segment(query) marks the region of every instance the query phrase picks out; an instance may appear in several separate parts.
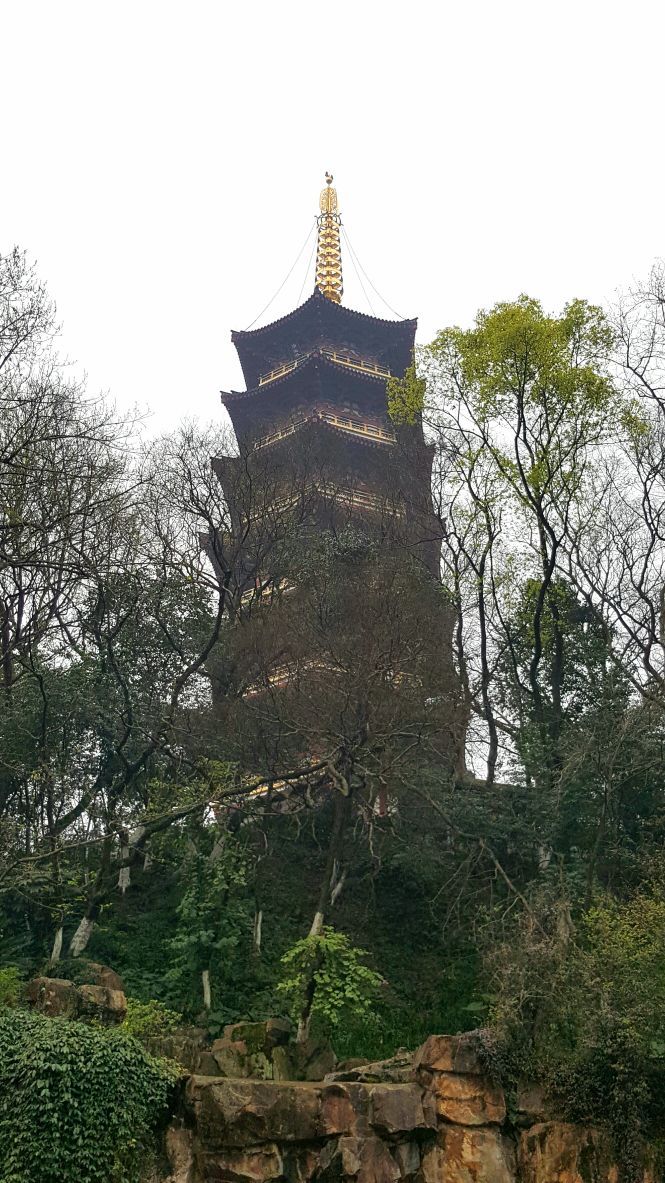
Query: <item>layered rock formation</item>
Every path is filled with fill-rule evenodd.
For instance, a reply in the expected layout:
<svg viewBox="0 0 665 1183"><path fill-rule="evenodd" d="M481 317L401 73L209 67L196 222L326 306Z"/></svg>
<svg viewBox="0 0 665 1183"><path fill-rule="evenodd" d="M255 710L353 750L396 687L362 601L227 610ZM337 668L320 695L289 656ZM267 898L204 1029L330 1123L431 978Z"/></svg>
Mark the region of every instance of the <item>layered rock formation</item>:
<svg viewBox="0 0 665 1183"><path fill-rule="evenodd" d="M553 1120L530 1124L527 1094L520 1117L523 1130L507 1124L504 1093L485 1074L471 1038L434 1036L412 1058L403 1054L390 1061L344 1068L318 1082L193 1075L186 1082L177 1116L167 1132L166 1147L171 1168L168 1183L413 1183L618 1183L619 1174L608 1137L603 1132ZM652 1174L645 1169L644 1183L654 1183Z"/></svg>

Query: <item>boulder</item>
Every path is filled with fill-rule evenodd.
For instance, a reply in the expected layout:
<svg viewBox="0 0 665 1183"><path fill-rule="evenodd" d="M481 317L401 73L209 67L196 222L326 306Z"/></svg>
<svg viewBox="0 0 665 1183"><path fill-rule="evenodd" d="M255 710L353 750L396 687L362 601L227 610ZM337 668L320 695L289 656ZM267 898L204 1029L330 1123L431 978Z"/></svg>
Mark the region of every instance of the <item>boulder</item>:
<svg viewBox="0 0 665 1183"><path fill-rule="evenodd" d="M77 988L79 1003L78 1017L84 1020L93 1019L107 1026L117 1025L124 1021L127 1011L127 1003L125 995L122 991L99 985L82 985Z"/></svg>
<svg viewBox="0 0 665 1183"><path fill-rule="evenodd" d="M323 1133L328 1136L355 1132L359 1124L359 1117L363 1127L368 1128L366 1117L368 1106L358 1107L348 1088L336 1083L322 1087L320 1094L321 1098L321 1124Z"/></svg>
<svg viewBox="0 0 665 1183"><path fill-rule="evenodd" d="M270 1180L283 1179L283 1160L278 1145L269 1144L264 1146L240 1148L226 1151L221 1158L205 1156L202 1162L202 1177L207 1183L266 1183Z"/></svg>
<svg viewBox="0 0 665 1183"><path fill-rule="evenodd" d="M225 1026L223 1032L223 1038L233 1042L242 1042L250 1055L260 1051L268 1057L274 1047L288 1043L292 1032L292 1025L287 1019L270 1018L264 1021L258 1022L243 1021Z"/></svg>
<svg viewBox="0 0 665 1183"><path fill-rule="evenodd" d="M503 1090L497 1086L493 1085L483 1076L472 1074L461 1074L434 1072L426 1075L423 1071L421 1075L421 1082L428 1090L433 1098L438 1115L447 1121L463 1125L476 1126L503 1123L506 1115L506 1106Z"/></svg>
<svg viewBox="0 0 665 1183"><path fill-rule="evenodd" d="M125 992L123 980L113 969L100 963L90 961L86 961L84 965L86 979L90 984L102 986L112 990Z"/></svg>
<svg viewBox="0 0 665 1183"><path fill-rule="evenodd" d="M421 1159L420 1147L418 1143L414 1141L408 1141L396 1145L393 1149L393 1156L397 1164L401 1179L411 1179L419 1171Z"/></svg>
<svg viewBox="0 0 665 1183"><path fill-rule="evenodd" d="M105 1026L113 1026L123 1022L126 1014L127 1006L125 995L120 991L97 985L87 985L77 986L69 980L40 977L29 982L26 988L27 999L30 1006L37 1011L52 1017L63 1017L85 1021L93 1020Z"/></svg>
<svg viewBox="0 0 665 1183"><path fill-rule="evenodd" d="M270 1079L272 1075L272 1064L264 1052L258 1048L251 1053L245 1041L225 1036L214 1041L210 1049L210 1054L217 1066L217 1074L232 1078L247 1078Z"/></svg>
<svg viewBox="0 0 665 1183"><path fill-rule="evenodd" d="M428 1150L423 1157L423 1183L515 1183L515 1157L512 1144L502 1136L497 1128L471 1128L453 1125L442 1127L436 1145ZM560 1183L555 1177L546 1180L544 1176L538 1183Z"/></svg>
<svg viewBox="0 0 665 1183"><path fill-rule="evenodd" d="M170 1174L167 1183L198 1183L198 1177L195 1166L193 1151L193 1141L191 1132L183 1127L175 1124L168 1127L165 1133L165 1151L170 1169Z"/></svg>
<svg viewBox="0 0 665 1183"><path fill-rule="evenodd" d="M334 1070L336 1061L333 1050L328 1042L314 1039L309 1039L300 1043L294 1043L289 1050L293 1052L296 1074L295 1079L309 1081L322 1081Z"/></svg>
<svg viewBox="0 0 665 1183"><path fill-rule="evenodd" d="M536 1124L521 1135L518 1148L518 1160L521 1183L616 1183L619 1176L608 1135L596 1129L557 1121ZM645 1172L645 1183L650 1173Z"/></svg>
<svg viewBox="0 0 665 1183"><path fill-rule="evenodd" d="M215 1073L234 1078L294 1080L301 1079L319 1079L334 1062L328 1059L320 1066L313 1054L314 1049L320 1053L321 1045L308 1045L299 1052L297 1045L289 1045L292 1028L288 1020L272 1018L262 1022L242 1022L226 1025L222 1037L213 1042L210 1051L216 1065Z"/></svg>
<svg viewBox="0 0 665 1183"><path fill-rule="evenodd" d="M321 1102L320 1093L315 1087L297 1083L277 1085L269 1081L216 1078L193 1076L186 1085L186 1097L195 1114L198 1138L203 1145L214 1150L232 1147L244 1147L266 1142L300 1142L310 1141L322 1135Z"/></svg>
<svg viewBox="0 0 665 1183"><path fill-rule="evenodd" d="M451 1036L439 1035L430 1036L416 1053L414 1059L414 1068L416 1072L422 1069L433 1071L482 1075L486 1070L479 1056L477 1033L471 1032L460 1035Z"/></svg>
<svg viewBox="0 0 665 1183"><path fill-rule="evenodd" d="M332 1071L335 1066L335 1055L329 1043L311 1039L300 1043L282 1044L274 1048L271 1056L274 1079L279 1081L296 1080L318 1081L338 1079Z"/></svg>
<svg viewBox="0 0 665 1183"><path fill-rule="evenodd" d="M64 1017L73 1019L77 1017L79 1002L77 988L70 980L44 977L39 977L31 980L27 985L26 990L27 1001L33 1009L50 1017Z"/></svg>
<svg viewBox="0 0 665 1183"><path fill-rule="evenodd" d="M273 1049L272 1056L273 1079L276 1081L289 1081L297 1079L297 1059L293 1046L278 1046Z"/></svg>
<svg viewBox="0 0 665 1183"><path fill-rule="evenodd" d="M415 1085L403 1085L381 1084L370 1088L370 1125L380 1133L390 1135L411 1131L435 1128L436 1122L432 1114L426 1114L423 1105L423 1097L421 1089Z"/></svg>
<svg viewBox="0 0 665 1183"><path fill-rule="evenodd" d="M198 1142L213 1154L227 1148L253 1146L268 1142L283 1146L347 1137L361 1141L388 1139L404 1142L408 1134L427 1136L436 1123L435 1115L427 1111L421 1090L415 1085L379 1085L328 1083L282 1082L192 1076L185 1087L190 1122L195 1129Z"/></svg>
<svg viewBox="0 0 665 1183"><path fill-rule="evenodd" d="M317 1183L340 1183L345 1180L354 1179L358 1183L398 1183L401 1176L399 1168L385 1143L373 1136L363 1138L347 1136L325 1145L321 1153L315 1176Z"/></svg>
<svg viewBox="0 0 665 1183"><path fill-rule="evenodd" d="M399 1168L385 1143L375 1136L360 1140L359 1146L353 1149L353 1159L358 1162L358 1168L355 1176L358 1183L397 1183L400 1178ZM350 1143L358 1140L348 1139L340 1139L340 1143ZM344 1148L342 1152L344 1157Z"/></svg>

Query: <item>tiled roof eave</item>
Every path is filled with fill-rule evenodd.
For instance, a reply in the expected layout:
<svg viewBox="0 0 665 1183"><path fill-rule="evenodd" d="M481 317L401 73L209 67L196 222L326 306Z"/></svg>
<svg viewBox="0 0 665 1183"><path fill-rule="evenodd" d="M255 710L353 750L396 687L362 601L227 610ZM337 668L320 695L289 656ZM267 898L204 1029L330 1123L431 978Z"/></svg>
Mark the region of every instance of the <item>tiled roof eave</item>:
<svg viewBox="0 0 665 1183"><path fill-rule="evenodd" d="M406 330L415 332L417 325L417 319L394 319L380 318L330 301L316 289L310 297L295 309L290 312L266 325L253 329L232 331L232 342L257 340L263 335L268 334L274 329L288 324L301 318L305 309L312 306L318 310L320 301L324 301L336 310L331 315L347 319L396 327L402 327Z"/></svg>

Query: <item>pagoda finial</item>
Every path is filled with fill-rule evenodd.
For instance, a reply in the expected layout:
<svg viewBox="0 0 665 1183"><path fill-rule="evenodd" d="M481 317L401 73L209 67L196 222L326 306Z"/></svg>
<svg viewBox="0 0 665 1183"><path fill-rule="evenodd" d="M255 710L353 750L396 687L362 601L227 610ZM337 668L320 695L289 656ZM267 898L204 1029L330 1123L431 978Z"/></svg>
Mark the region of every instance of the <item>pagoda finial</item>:
<svg viewBox="0 0 665 1183"><path fill-rule="evenodd" d="M340 303L343 292L340 235L341 218L338 212L337 191L332 187L333 175L327 171L325 175L326 186L320 193L320 214L317 219L318 225L318 239L316 269L316 286L324 296L336 303Z"/></svg>

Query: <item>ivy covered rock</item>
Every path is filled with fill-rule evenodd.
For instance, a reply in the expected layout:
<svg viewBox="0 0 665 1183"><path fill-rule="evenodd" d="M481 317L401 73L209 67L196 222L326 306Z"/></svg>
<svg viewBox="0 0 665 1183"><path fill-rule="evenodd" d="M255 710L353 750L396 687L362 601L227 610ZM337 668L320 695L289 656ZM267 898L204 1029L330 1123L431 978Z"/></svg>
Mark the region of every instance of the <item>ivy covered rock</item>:
<svg viewBox="0 0 665 1183"><path fill-rule="evenodd" d="M149 1055L136 1040L118 1028L110 1030L18 1010L0 1011L0 1179L19 1183L136 1183L152 1149L155 1133L168 1114L169 1100L177 1073Z"/></svg>

